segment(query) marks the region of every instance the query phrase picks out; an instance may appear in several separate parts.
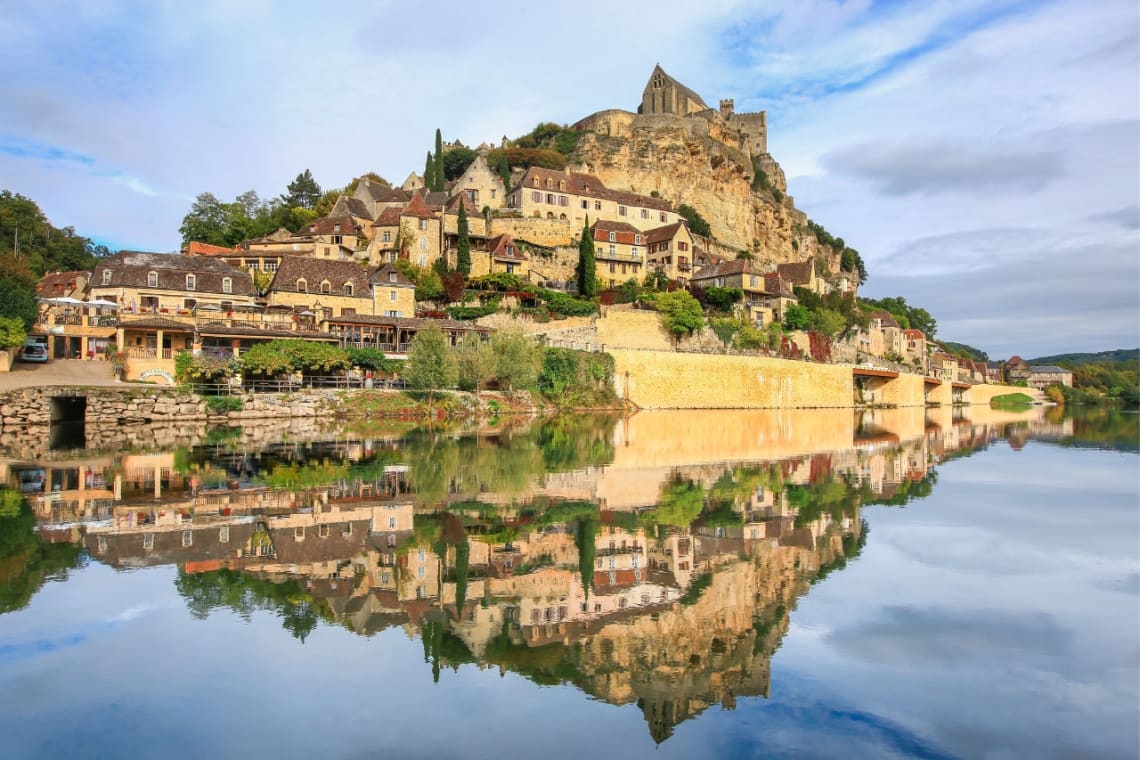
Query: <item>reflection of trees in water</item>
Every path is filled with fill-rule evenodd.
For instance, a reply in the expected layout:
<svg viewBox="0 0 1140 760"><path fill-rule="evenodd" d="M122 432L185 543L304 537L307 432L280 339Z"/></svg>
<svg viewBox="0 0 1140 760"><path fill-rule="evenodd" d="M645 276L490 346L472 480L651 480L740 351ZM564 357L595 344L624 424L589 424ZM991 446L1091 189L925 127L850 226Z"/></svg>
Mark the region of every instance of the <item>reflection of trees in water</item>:
<svg viewBox="0 0 1140 760"><path fill-rule="evenodd" d="M235 570L221 569L207 572L187 573L181 569L175 581L175 588L184 599L191 614L198 619L206 619L212 613L226 608L248 622L256 610L265 610L272 612L281 619L283 627L302 642L316 627L319 622L335 623L336 619L328 602L306 590L299 581L291 579L279 583Z"/></svg>
<svg viewBox="0 0 1140 760"><path fill-rule="evenodd" d="M80 566L86 559L80 545L69 543L52 543L45 541L36 530L36 520L31 507L19 492L8 489L0 489L0 614L24 608L47 580L65 580L69 570Z"/></svg>

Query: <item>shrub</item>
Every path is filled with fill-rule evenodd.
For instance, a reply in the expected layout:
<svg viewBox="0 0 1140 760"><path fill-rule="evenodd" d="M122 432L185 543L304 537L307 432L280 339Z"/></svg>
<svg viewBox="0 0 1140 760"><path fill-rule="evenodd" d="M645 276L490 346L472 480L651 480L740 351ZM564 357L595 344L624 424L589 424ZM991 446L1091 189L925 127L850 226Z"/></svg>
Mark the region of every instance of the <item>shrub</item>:
<svg viewBox="0 0 1140 760"><path fill-rule="evenodd" d="M587 316L595 313L597 308L593 301L576 298L557 291L541 290L539 295L551 311L562 316Z"/></svg>
<svg viewBox="0 0 1140 760"><path fill-rule="evenodd" d="M235 396L209 396L205 398L207 409L212 412L220 412L241 411L244 406L242 398Z"/></svg>
<svg viewBox="0 0 1140 760"><path fill-rule="evenodd" d="M10 317L0 316L0 349L5 349L23 346L27 336L24 327L23 320L17 317Z"/></svg>
<svg viewBox="0 0 1140 760"><path fill-rule="evenodd" d="M657 308L663 314L663 323L667 330L678 337L682 335L691 334L701 328L704 324L700 303L689 293L683 290L678 290L670 293L658 294L655 300Z"/></svg>

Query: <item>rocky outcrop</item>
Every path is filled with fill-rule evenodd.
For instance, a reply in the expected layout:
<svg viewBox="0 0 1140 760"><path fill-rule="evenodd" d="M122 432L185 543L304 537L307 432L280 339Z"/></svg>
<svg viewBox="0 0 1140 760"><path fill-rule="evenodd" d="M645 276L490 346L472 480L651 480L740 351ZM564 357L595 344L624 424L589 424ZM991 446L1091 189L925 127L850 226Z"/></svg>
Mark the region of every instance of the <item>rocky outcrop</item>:
<svg viewBox="0 0 1140 760"><path fill-rule="evenodd" d="M782 263L806 260L817 253L815 237L801 233L807 217L795 208L793 199L786 195L786 181L783 171L769 153L757 155L757 165L764 170L775 193L763 189L752 191L755 174L751 157L718 138L714 124L700 118L658 114L644 115L612 110L596 113L574 125L586 132L578 141L577 156L588 172L596 175L610 188L648 195L654 193L676 205L690 204L710 223L714 237L737 250L755 252L761 263Z"/></svg>

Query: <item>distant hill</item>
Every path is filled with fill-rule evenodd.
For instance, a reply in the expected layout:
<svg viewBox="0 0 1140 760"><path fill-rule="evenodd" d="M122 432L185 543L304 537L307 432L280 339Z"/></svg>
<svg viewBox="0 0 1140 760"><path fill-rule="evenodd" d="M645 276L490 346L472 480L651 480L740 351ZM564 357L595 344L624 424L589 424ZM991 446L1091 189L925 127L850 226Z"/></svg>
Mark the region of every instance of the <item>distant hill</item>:
<svg viewBox="0 0 1140 760"><path fill-rule="evenodd" d="M1078 366L1093 363L1120 363L1140 360L1140 348L1132 349L1119 349L1094 353L1069 353L1028 359L1027 362L1032 365L1059 365L1063 363L1074 366Z"/></svg>
<svg viewBox="0 0 1140 760"><path fill-rule="evenodd" d="M941 340L939 342L948 353L959 356L964 356L972 360L979 361L988 361L989 357L986 352L967 344Z"/></svg>

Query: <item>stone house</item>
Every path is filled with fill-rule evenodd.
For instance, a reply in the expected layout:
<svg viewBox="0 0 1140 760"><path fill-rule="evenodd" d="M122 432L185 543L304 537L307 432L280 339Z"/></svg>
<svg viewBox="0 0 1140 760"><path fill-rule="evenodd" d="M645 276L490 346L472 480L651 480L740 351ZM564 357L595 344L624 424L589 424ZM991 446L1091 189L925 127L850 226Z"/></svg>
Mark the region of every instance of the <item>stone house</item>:
<svg viewBox="0 0 1140 760"><path fill-rule="evenodd" d="M775 305L772 300L773 294L767 291L765 276L747 259L736 259L705 267L693 274L690 283L705 288L713 287L742 289L744 295L741 305L746 317L758 327L762 327L777 319Z"/></svg>
<svg viewBox="0 0 1140 760"><path fill-rule="evenodd" d="M369 280L372 288L373 314L391 317L413 317L415 313L415 285L392 264L386 264L373 272Z"/></svg>
<svg viewBox="0 0 1140 760"><path fill-rule="evenodd" d="M416 191L406 206L401 210L398 236L399 244L398 257L408 259L417 266L424 267L431 266L442 253L441 219L439 214L432 210L427 203L427 195Z"/></svg>
<svg viewBox="0 0 1140 760"><path fill-rule="evenodd" d="M1073 375L1071 371L1061 367L1050 365L1034 365L1030 367L1029 385L1034 388L1044 389L1051 385L1057 384L1069 387L1073 387Z"/></svg>
<svg viewBox="0 0 1140 760"><path fill-rule="evenodd" d="M907 360L912 362L918 360L924 367L927 354L927 340L925 334L920 330L912 328L903 329L904 345L904 350L903 355Z"/></svg>
<svg viewBox="0 0 1140 760"><path fill-rule="evenodd" d="M1013 384L1022 381L1028 383L1031 375L1031 368L1029 364L1019 356L1015 355L1004 364L1004 374L1006 382Z"/></svg>
<svg viewBox="0 0 1140 760"><path fill-rule="evenodd" d="M930 354L929 362L928 375L935 377L945 382L953 382L957 380L958 363L956 357L942 351L936 350Z"/></svg>
<svg viewBox="0 0 1140 760"><path fill-rule="evenodd" d="M793 287L803 287L822 296L830 292L830 286L825 280L818 276L814 258L803 262L779 264L776 269L787 282Z"/></svg>
<svg viewBox="0 0 1140 760"><path fill-rule="evenodd" d="M91 298L118 303L124 313L176 314L207 306L228 310L240 305L253 305L256 294L250 272L234 267L222 260L211 257L124 251L97 263L89 286Z"/></svg>
<svg viewBox="0 0 1140 760"><path fill-rule="evenodd" d="M42 298L52 298L71 297L80 299L85 293L90 273L85 271L68 271L46 273L36 284L35 288L36 296Z"/></svg>
<svg viewBox="0 0 1140 760"><path fill-rule="evenodd" d="M374 314L375 308L368 271L354 262L321 260L307 257L289 256L283 260L268 289L267 297L270 305L288 307L295 312L311 311L325 319L345 314Z"/></svg>
<svg viewBox="0 0 1140 760"><path fill-rule="evenodd" d="M370 218L374 220L387 208L402 207L410 200L410 192L378 183L367 177L362 177L359 181L352 197L362 202L368 210Z"/></svg>
<svg viewBox="0 0 1140 760"><path fill-rule="evenodd" d="M678 217L671 205L662 199L606 188L600 179L590 174L530 167L507 197L506 207L520 212L522 216L564 220L578 230L585 225L587 217L595 220L626 222L642 231L676 222Z"/></svg>
<svg viewBox="0 0 1140 760"><path fill-rule="evenodd" d="M787 308L798 303L791 284L777 271L765 273L765 291L769 293L768 303L773 312L774 319L782 322L785 319Z"/></svg>
<svg viewBox="0 0 1140 760"><path fill-rule="evenodd" d="M613 288L631 278L640 281L642 268L645 261L646 237L639 229L625 222L596 221L590 229L594 242L597 279L607 287Z"/></svg>
<svg viewBox="0 0 1140 760"><path fill-rule="evenodd" d="M509 234L504 233L491 238L486 245L487 273L502 272L515 274L525 279L529 279L531 270L529 257L517 247ZM478 260L484 252L478 252L472 251L473 264L472 275L478 276L476 268Z"/></svg>
<svg viewBox="0 0 1140 760"><path fill-rule="evenodd" d="M645 234L647 265L664 273L669 279L684 282L688 281L694 269L695 239L685 221L676 221L667 225L649 229Z"/></svg>
<svg viewBox="0 0 1140 760"><path fill-rule="evenodd" d="M464 172L454 183L451 190L453 194L465 194L478 210L487 207L494 209L501 208L505 204L507 195L506 188L501 177L490 168L483 154L478 154Z"/></svg>

